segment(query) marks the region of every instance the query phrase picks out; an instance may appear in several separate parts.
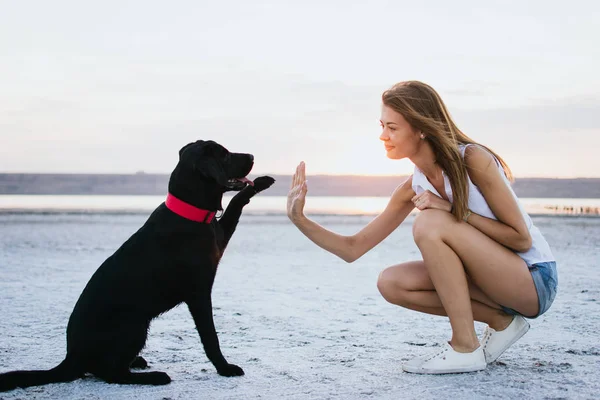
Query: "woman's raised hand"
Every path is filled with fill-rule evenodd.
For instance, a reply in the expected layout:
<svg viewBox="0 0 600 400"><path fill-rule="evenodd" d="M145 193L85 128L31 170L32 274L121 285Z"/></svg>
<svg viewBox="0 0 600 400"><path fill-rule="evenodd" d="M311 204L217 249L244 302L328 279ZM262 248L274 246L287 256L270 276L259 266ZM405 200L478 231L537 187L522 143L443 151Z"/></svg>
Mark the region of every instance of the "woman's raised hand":
<svg viewBox="0 0 600 400"><path fill-rule="evenodd" d="M294 222L303 216L303 212L305 203L305 199L307 191L307 183L305 173L305 163L301 162L297 167L295 173L292 178L291 187L287 199L287 214L290 220Z"/></svg>

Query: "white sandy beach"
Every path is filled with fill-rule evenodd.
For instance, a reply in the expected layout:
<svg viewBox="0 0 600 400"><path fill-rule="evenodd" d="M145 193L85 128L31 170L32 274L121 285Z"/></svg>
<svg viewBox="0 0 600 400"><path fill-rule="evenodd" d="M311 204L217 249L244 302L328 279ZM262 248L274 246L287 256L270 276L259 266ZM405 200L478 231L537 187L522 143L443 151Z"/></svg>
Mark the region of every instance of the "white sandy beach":
<svg viewBox="0 0 600 400"><path fill-rule="evenodd" d="M186 306L180 306L154 321L144 355L153 370L168 372L173 380L170 385L157 387L110 385L93 378L0 393L0 399L446 399L597 399L600 392L600 273L600 218L580 217L537 217L533 218L552 245L559 267L559 293L553 306L543 317L530 321L533 329L495 363L480 373L439 376L420 376L401 372L401 363L450 338L448 319L428 316L387 304L379 294L375 284L379 272L387 266L420 257L411 237L411 218L379 246L355 263L348 264L319 248L302 236L284 216L244 216L223 258L214 287L215 321L225 357L245 369L246 375L239 378L220 377L206 357ZM0 372L18 369L48 369L58 364L65 356L65 328L70 313L84 285L101 262L144 222L146 215L83 214L79 215L41 214L0 214ZM372 218L362 216L323 216L314 218L339 233L353 233ZM477 329L480 334L484 327L478 323Z"/></svg>

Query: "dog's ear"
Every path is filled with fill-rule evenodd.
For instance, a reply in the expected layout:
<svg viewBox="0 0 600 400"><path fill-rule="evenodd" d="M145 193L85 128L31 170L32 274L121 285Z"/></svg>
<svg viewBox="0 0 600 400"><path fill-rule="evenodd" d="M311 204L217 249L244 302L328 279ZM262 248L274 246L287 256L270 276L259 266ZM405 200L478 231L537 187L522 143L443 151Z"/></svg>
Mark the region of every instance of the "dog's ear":
<svg viewBox="0 0 600 400"><path fill-rule="evenodd" d="M202 158L204 159L197 160L194 164L194 169L205 176L214 180L221 186L226 186L228 181L228 177L225 171L220 164L213 158Z"/></svg>
<svg viewBox="0 0 600 400"><path fill-rule="evenodd" d="M179 157L181 160L181 158L185 151L186 149L199 142L191 142L193 143L189 143L183 147L179 150Z"/></svg>
<svg viewBox="0 0 600 400"><path fill-rule="evenodd" d="M199 140L195 142L189 143L180 149L179 154L180 159L187 167L204 176L215 181L220 185L225 186L227 183L228 177L222 165L215 156L215 150L217 147L226 152L227 150L213 141Z"/></svg>
<svg viewBox="0 0 600 400"><path fill-rule="evenodd" d="M179 158L181 159L182 156L186 149L187 149L192 145L195 143L190 143L186 145L179 150Z"/></svg>

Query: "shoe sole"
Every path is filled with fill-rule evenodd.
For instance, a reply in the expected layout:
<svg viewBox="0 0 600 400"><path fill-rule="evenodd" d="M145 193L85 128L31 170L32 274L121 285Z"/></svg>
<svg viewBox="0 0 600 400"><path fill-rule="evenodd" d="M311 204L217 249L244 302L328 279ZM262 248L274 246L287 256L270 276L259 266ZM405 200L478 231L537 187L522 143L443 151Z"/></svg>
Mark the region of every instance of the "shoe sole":
<svg viewBox="0 0 600 400"><path fill-rule="evenodd" d="M486 369L487 363L482 365L472 366L471 367L459 368L444 370L435 370L424 368L417 367L413 368L405 366L402 367L405 372L419 374L447 374L464 373L475 372L480 371Z"/></svg>
<svg viewBox="0 0 600 400"><path fill-rule="evenodd" d="M494 358L488 357L488 353L487 353L484 348L484 354L486 359L486 363L489 364L494 362L510 347L517 341L527 333L530 328L530 324L525 320L524 321L525 323L519 332L518 335L514 336L513 338L500 353L495 356Z"/></svg>

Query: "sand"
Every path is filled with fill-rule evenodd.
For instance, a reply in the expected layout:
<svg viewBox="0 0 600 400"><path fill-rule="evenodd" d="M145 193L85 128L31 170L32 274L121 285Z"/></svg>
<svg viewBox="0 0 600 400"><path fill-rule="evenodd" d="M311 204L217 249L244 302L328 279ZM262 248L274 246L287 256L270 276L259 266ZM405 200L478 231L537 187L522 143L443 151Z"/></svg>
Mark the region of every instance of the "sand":
<svg viewBox="0 0 600 400"><path fill-rule="evenodd" d="M220 265L213 296L215 321L225 357L245 369L246 376L235 378L220 377L206 357L186 306L179 307L154 320L144 354L152 369L169 373L174 382L160 387L109 385L91 376L77 381L0 393L0 399L443 399L560 399L595 399L600 391L600 273L600 217L534 217L535 222L549 240L559 264L559 293L553 306L544 316L530 321L533 328L495 363L478 373L437 376L415 375L401 372L401 362L431 350L451 336L447 318L428 316L393 306L381 299L375 284L379 272L387 266L420 257L411 237L411 218L381 244L355 263L348 264L310 243L282 216L257 216L245 215ZM58 364L64 358L66 321L80 293L95 268L144 222L146 215L44 215L0 214L0 372L17 369L48 369ZM368 222L371 217L320 216L314 219L339 233L352 233ZM477 324L480 335L485 326Z"/></svg>

